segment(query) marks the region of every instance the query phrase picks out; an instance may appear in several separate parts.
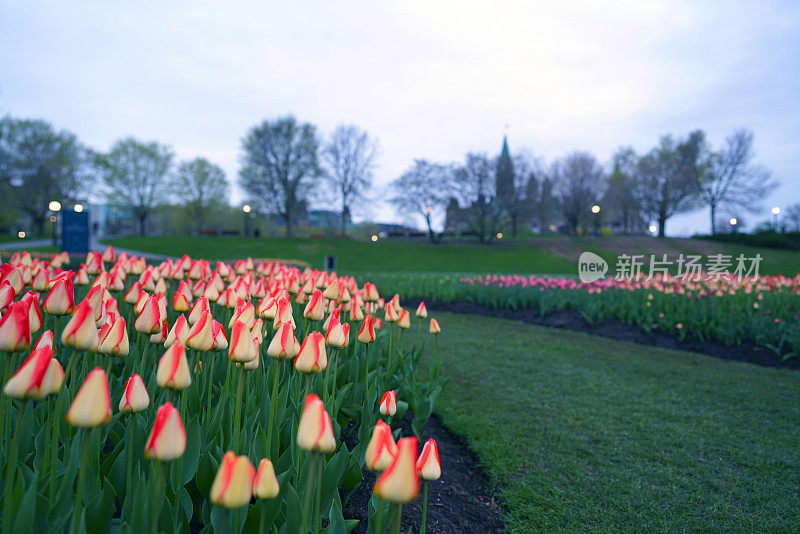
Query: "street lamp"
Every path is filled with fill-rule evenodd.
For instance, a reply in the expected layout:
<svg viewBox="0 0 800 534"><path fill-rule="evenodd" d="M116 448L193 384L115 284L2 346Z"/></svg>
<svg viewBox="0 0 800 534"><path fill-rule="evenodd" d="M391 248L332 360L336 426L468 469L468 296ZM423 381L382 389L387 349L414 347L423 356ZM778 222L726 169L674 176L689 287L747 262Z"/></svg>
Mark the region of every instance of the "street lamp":
<svg viewBox="0 0 800 534"><path fill-rule="evenodd" d="M657 227L654 225L650 225L648 229L651 234L655 234L657 230Z"/></svg>
<svg viewBox="0 0 800 534"><path fill-rule="evenodd" d="M780 208L776 206L772 208L771 212L773 216L773 231L777 233L778 223L778 216L780 212Z"/></svg>
<svg viewBox="0 0 800 534"><path fill-rule="evenodd" d="M600 211L600 206L595 204L591 208L591 212L594 214L598 214Z"/></svg>
<svg viewBox="0 0 800 534"><path fill-rule="evenodd" d="M50 218L51 222L53 223L52 236L54 246L57 246L57 213L61 210L62 206L60 202L55 200L49 202L48 207L53 214Z"/></svg>
<svg viewBox="0 0 800 534"><path fill-rule="evenodd" d="M245 204L242 206L242 210L244 215L244 231L245 237L248 237L249 232L249 228L248 215L251 211L252 209L250 205L249 204Z"/></svg>
<svg viewBox="0 0 800 534"><path fill-rule="evenodd" d="M732 228L732 232L734 232L735 234L736 228L737 223L738 225L738 220L735 218L731 218L730 221L729 221Z"/></svg>
<svg viewBox="0 0 800 534"><path fill-rule="evenodd" d="M76 213L80 213L84 211L84 206L81 204L75 204L73 209Z"/></svg>

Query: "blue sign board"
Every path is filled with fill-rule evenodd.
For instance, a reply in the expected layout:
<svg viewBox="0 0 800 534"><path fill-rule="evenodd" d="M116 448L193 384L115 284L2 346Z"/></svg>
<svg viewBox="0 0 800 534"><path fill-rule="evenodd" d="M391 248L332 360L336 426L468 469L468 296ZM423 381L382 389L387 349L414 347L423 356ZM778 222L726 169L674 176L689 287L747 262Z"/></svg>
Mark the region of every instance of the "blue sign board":
<svg viewBox="0 0 800 534"><path fill-rule="evenodd" d="M66 210L61 213L62 229L62 249L72 253L85 253L89 251L90 241L90 233L89 214L87 211L77 212L70 210Z"/></svg>

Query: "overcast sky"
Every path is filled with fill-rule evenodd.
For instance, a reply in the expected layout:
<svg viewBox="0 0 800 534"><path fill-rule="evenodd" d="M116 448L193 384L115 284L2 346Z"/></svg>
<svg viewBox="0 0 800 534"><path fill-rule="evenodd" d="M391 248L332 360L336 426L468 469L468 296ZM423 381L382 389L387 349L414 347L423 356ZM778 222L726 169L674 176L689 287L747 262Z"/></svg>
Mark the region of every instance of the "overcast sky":
<svg viewBox="0 0 800 534"><path fill-rule="evenodd" d="M5 2L0 8L0 113L43 118L72 131L93 147L106 150L118 138L129 135L170 144L181 158L204 156L223 166L231 182L236 183L241 137L255 123L290 113L329 132L339 121L358 124L380 139L381 155L375 183L378 191L419 157L442 161L457 161L467 150L498 152L506 124L511 151L524 147L549 162L575 149L590 150L605 163L620 144L645 152L665 133L683 134L702 127L716 146L737 127L748 127L755 132L757 158L783 185L764 204L764 211L745 218L754 223L767 217L769 207L800 202L800 2L678 1L482 2L460 2L283 2L270 6L265 2ZM706 211L670 220L667 231L673 235L709 230ZM369 215L380 220L403 220L388 206L377 203ZM234 185L232 202L243 198Z"/></svg>

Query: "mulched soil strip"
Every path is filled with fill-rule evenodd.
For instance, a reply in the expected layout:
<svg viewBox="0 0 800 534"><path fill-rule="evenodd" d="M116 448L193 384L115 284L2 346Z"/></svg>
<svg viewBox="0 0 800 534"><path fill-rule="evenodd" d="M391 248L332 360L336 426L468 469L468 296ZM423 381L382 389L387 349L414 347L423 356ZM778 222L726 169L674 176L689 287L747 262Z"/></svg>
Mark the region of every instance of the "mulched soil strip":
<svg viewBox="0 0 800 534"><path fill-rule="evenodd" d="M439 480L428 483L427 532L432 534L481 533L491 534L505 532L500 513L502 507L492 498L487 478L480 468L477 457L469 448L464 439L445 428L434 413L423 430L421 446L429 438L433 437L438 443L442 474ZM368 503L373 491L376 475L364 468L364 479L359 487L350 498L343 511L344 518L360 520L353 533L362 534L367 532ZM419 532L422 516L422 490L418 499L403 508L401 532ZM402 436L412 436L410 411L399 423L392 423L392 429L402 428ZM350 449L357 443L354 437L345 437L345 443Z"/></svg>
<svg viewBox="0 0 800 534"><path fill-rule="evenodd" d="M746 344L729 346L716 342L704 342L688 337L681 341L673 334L658 330L645 331L635 326L626 324L618 320L610 319L591 326L578 311L572 310L557 311L543 316L536 309L523 309L513 310L505 308L496 309L470 302L460 301L444 303L426 299L426 304L429 310L489 316L520 321L533 324L557 328L584 332L595 335L663 348L692 351L723 359L741 361L769 367L800 369L800 359L794 358L784 361L767 348ZM421 299L408 299L403 302L404 307L413 310L417 307Z"/></svg>

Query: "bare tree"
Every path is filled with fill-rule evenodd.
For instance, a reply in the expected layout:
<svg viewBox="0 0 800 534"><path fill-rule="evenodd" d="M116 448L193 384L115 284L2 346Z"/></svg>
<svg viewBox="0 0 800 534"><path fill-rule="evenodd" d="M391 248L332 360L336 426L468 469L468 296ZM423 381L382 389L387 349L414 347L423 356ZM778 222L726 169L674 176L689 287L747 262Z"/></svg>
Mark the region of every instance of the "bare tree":
<svg viewBox="0 0 800 534"><path fill-rule="evenodd" d="M629 147L622 147L613 155L611 164L612 170L607 179L607 187L604 204L619 216L623 229L626 234L630 233L633 224L640 214L639 202L635 194L635 188L637 157L633 149Z"/></svg>
<svg viewBox="0 0 800 534"><path fill-rule="evenodd" d="M480 153L467 153L463 164L453 169L453 183L459 202L463 207L461 213L465 220L468 229L476 234L481 243L492 243L499 221L499 206L497 202L492 202L496 182L493 178L494 164L486 154Z"/></svg>
<svg viewBox="0 0 800 534"><path fill-rule="evenodd" d="M597 202L602 193L604 175L603 170L593 155L587 152L573 152L554 164L552 168L553 181L557 198L560 204L562 212L571 232L576 232L581 224L586 221L593 203Z"/></svg>
<svg viewBox="0 0 800 534"><path fill-rule="evenodd" d="M639 159L637 166L636 191L643 213L658 222L658 237L664 237L667 220L675 215L696 209L699 202L699 181L703 171L702 162L705 145L703 132L698 130L693 132L683 142L677 142L669 135L662 137L659 144L646 155Z"/></svg>
<svg viewBox="0 0 800 534"><path fill-rule="evenodd" d="M242 165L239 175L239 185L266 208L280 215L285 220L287 237L293 237L295 218L303 209L320 173L317 154L318 142L315 126L309 123L298 124L292 115L271 122L267 120L250 129L242 141L243 154L241 159Z"/></svg>
<svg viewBox="0 0 800 534"><path fill-rule="evenodd" d="M710 208L711 233L716 233L716 213L721 206L729 210L740 209L751 212L758 208L759 202L777 187L777 182L771 180L769 170L751 163L754 157L753 144L753 132L741 128L727 138L723 147L708 156L705 172L700 182L700 191L703 201Z"/></svg>
<svg viewBox="0 0 800 534"><path fill-rule="evenodd" d="M378 148L378 142L365 131L354 125L341 125L337 126L325 145L321 153L324 175L330 185L336 189L341 203L341 235L345 235L348 216L352 214L353 204L363 197L364 192L371 186Z"/></svg>
<svg viewBox="0 0 800 534"><path fill-rule="evenodd" d="M139 222L141 235L146 235L146 220L157 204L164 200L168 189L167 177L171 169L174 155L170 147L154 142L142 142L132 138L126 138L115 143L107 154L96 154L95 159L96 169L102 178L105 186L105 195L109 203L120 204L130 206Z"/></svg>
<svg viewBox="0 0 800 534"><path fill-rule="evenodd" d="M229 185L223 169L204 158L199 157L192 160L182 162L178 167L172 182L173 193L186 208L190 216L196 235L200 235L203 229L208 222L210 214L227 204L228 189Z"/></svg>
<svg viewBox="0 0 800 534"><path fill-rule="evenodd" d="M791 205L784 210L783 214L784 222L785 220L784 226L795 232L800 232L800 203L796 203ZM777 231L777 227L773 230Z"/></svg>
<svg viewBox="0 0 800 534"><path fill-rule="evenodd" d="M414 161L412 166L390 185L395 194L390 200L403 215L419 215L424 218L431 242L435 243L439 241L433 228L439 213L443 215L448 199L446 194L448 190L451 179L449 166L441 164L433 163L421 159Z"/></svg>
<svg viewBox="0 0 800 534"><path fill-rule="evenodd" d="M515 153L512 158L514 173L514 197L509 205L508 210L511 226L511 235L516 238L521 224L528 226L536 214L539 192L539 184L538 177L543 174L541 161L533 156L529 151L523 149Z"/></svg>
<svg viewBox="0 0 800 534"><path fill-rule="evenodd" d="M79 142L74 134L64 131L57 131L47 122L40 120L25 120L5 117L0 120L0 192L4 193L3 212L9 212L15 207L30 217L39 235L43 233L50 202L54 200L65 203L84 199L92 179L89 170L88 152Z"/></svg>

